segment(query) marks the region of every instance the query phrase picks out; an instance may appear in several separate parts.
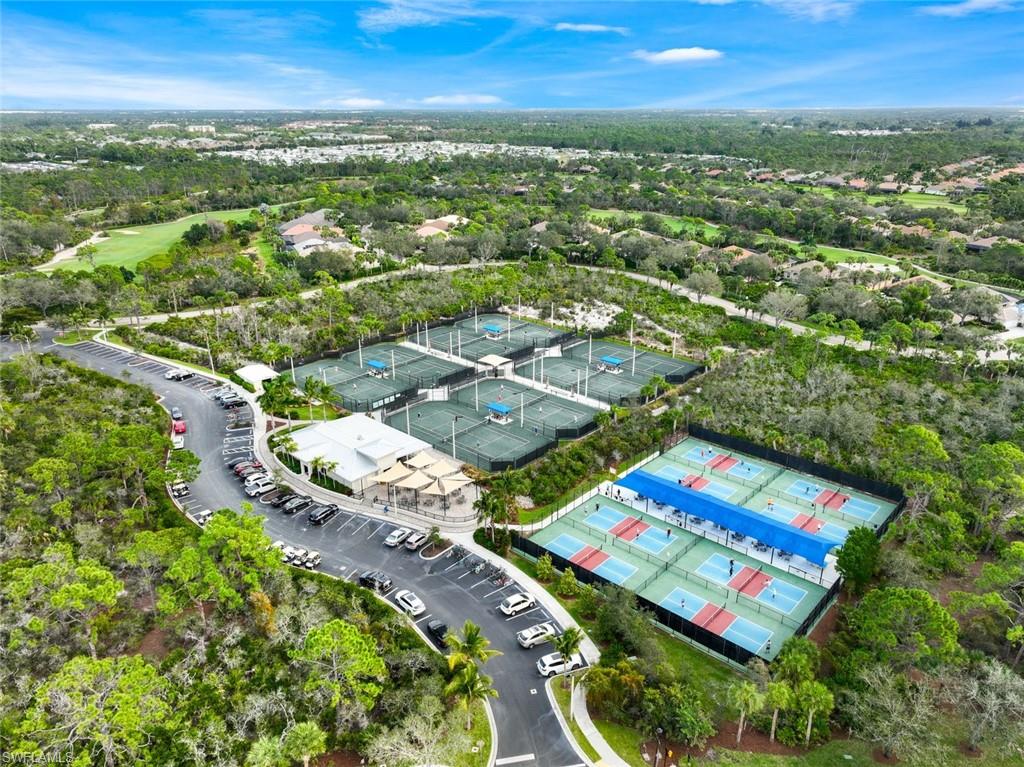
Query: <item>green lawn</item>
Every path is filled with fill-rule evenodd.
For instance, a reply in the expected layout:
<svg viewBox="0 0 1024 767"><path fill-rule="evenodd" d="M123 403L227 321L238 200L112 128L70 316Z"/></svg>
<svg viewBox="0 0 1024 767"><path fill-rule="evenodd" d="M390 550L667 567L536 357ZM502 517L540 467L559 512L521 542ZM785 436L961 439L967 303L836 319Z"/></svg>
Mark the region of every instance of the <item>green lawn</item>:
<svg viewBox="0 0 1024 767"><path fill-rule="evenodd" d="M570 719L570 707L571 689L563 686L560 678L554 678L549 684L555 699L558 704L562 714L570 729L576 742L591 761L598 761L600 756L587 739L577 723Z"/></svg>
<svg viewBox="0 0 1024 767"><path fill-rule="evenodd" d="M821 245L816 245L817 250L825 256L826 260L830 263L853 262L864 261L868 263L885 264L896 264L900 263L896 259L882 255L868 252Z"/></svg>
<svg viewBox="0 0 1024 767"><path fill-rule="evenodd" d="M850 197L859 199L870 205L888 205L896 202L917 208L943 208L962 214L967 212L967 206L961 203L952 202L946 196L931 195L920 192L907 192L899 194L872 194L801 185L790 187L829 197Z"/></svg>
<svg viewBox="0 0 1024 767"><path fill-rule="evenodd" d="M466 753L454 760L455 767L484 767L488 764L491 746L491 734L489 722L482 702L478 702L473 705L472 714L473 725L470 734L471 743L479 749L475 752Z"/></svg>
<svg viewBox="0 0 1024 767"><path fill-rule="evenodd" d="M637 216L643 215L642 211L623 211L615 209L608 209L604 210L590 210L588 216L597 223L604 223L616 219L622 215ZM678 236L686 227L693 226L679 217L664 214L652 213L657 217L662 220L671 235ZM714 234L719 227L707 222L701 222L697 235L705 238Z"/></svg>
<svg viewBox="0 0 1024 767"><path fill-rule="evenodd" d="M94 257L95 265L105 265L122 266L131 269L143 260L165 251L174 243L193 225L209 219L224 221L245 219L254 208L246 208L195 214L174 221L151 225L127 227L107 230L109 238L97 244L97 251ZM79 271L91 271L93 267L83 259L74 258L46 268L46 272L57 268ZM272 209L282 207L275 204Z"/></svg>
<svg viewBox="0 0 1024 767"><path fill-rule="evenodd" d="M54 343L66 345L76 344L87 340L91 340L101 331L94 329L80 329L66 332L54 338Z"/></svg>

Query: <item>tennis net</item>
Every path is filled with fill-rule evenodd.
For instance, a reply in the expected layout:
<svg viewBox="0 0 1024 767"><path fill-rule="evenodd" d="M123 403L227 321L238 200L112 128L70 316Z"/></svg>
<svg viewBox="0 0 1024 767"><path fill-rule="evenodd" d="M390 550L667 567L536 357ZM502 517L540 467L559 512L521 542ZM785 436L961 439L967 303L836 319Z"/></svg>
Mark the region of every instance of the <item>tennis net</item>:
<svg viewBox="0 0 1024 767"><path fill-rule="evenodd" d="M737 588L737 591L743 592L743 591L754 579L756 577L762 573L762 569L759 567L758 569L753 571L751 575Z"/></svg>
<svg viewBox="0 0 1024 767"><path fill-rule="evenodd" d="M625 538L628 533L640 525L643 521L639 518L634 518L634 520L625 528L619 532L618 537Z"/></svg>
<svg viewBox="0 0 1024 767"><path fill-rule="evenodd" d="M488 423L489 419L485 418L483 420L471 423L470 425L456 431L452 434L447 435L442 439L442 443L446 444L451 443L452 440L470 431Z"/></svg>
<svg viewBox="0 0 1024 767"><path fill-rule="evenodd" d="M706 627L712 623L725 609L724 605L717 608L710 616L710 617L700 623L701 628Z"/></svg>
<svg viewBox="0 0 1024 767"><path fill-rule="evenodd" d="M594 549L576 564L582 567L585 567L586 563L596 556L600 553L600 549Z"/></svg>

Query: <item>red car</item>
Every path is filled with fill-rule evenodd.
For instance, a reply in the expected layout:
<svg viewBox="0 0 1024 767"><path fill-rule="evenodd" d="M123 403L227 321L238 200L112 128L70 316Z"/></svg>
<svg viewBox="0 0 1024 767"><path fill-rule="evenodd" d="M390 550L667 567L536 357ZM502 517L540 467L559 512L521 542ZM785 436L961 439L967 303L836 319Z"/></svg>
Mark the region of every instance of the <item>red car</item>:
<svg viewBox="0 0 1024 767"><path fill-rule="evenodd" d="M182 434L186 433L187 429L185 421L179 420L173 422L173 433L178 434Z"/></svg>

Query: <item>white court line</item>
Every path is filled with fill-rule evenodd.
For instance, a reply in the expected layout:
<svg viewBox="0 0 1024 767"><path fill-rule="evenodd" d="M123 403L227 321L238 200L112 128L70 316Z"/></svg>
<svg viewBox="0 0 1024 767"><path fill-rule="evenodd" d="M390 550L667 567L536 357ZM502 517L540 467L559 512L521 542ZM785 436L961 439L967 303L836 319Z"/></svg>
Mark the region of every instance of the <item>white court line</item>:
<svg viewBox="0 0 1024 767"><path fill-rule="evenodd" d="M374 531L367 536L367 539L371 538L383 527L386 523L382 522Z"/></svg>
<svg viewBox="0 0 1024 767"><path fill-rule="evenodd" d="M482 580L469 587L471 589L475 588L480 585L488 582L489 579L486 578Z"/></svg>
<svg viewBox="0 0 1024 767"><path fill-rule="evenodd" d="M369 518L368 518L363 522L364 523L354 530L353 530L351 534L354 535L357 533L370 522Z"/></svg>

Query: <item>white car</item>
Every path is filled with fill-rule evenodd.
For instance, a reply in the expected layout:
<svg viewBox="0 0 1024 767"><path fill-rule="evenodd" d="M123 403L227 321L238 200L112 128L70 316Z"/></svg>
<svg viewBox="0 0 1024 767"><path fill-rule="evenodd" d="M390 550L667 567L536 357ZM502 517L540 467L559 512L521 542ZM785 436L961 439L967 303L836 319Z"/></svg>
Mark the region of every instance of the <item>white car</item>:
<svg viewBox="0 0 1024 767"><path fill-rule="evenodd" d="M582 668L584 664L583 658L580 653L574 653L567 660L559 653L555 652L541 657L537 662L536 666L541 676L548 677Z"/></svg>
<svg viewBox="0 0 1024 767"><path fill-rule="evenodd" d="M214 513L211 509L204 509L195 514L195 519L198 525L205 528L206 523L211 519Z"/></svg>
<svg viewBox="0 0 1024 767"><path fill-rule="evenodd" d="M405 543L405 548L411 551L416 551L424 544L427 539L427 534L420 532L413 532L407 539Z"/></svg>
<svg viewBox="0 0 1024 767"><path fill-rule="evenodd" d="M426 608L424 604L416 594L409 590L402 589L395 594L395 601L402 610L413 617L419 616L425 612Z"/></svg>
<svg viewBox="0 0 1024 767"><path fill-rule="evenodd" d="M279 552L283 552L285 545L283 541L278 540L271 543L270 549L275 550Z"/></svg>
<svg viewBox="0 0 1024 767"><path fill-rule="evenodd" d="M303 566L306 557L308 553L306 549L302 548L295 548L289 561L289 563L297 567Z"/></svg>
<svg viewBox="0 0 1024 767"><path fill-rule="evenodd" d="M391 547L396 547L400 545L412 534L412 530L402 527L400 527L392 531L387 537L384 542L385 545Z"/></svg>
<svg viewBox="0 0 1024 767"><path fill-rule="evenodd" d="M258 472L245 477L244 484L247 487L255 484L265 479L271 478L267 472Z"/></svg>
<svg viewBox="0 0 1024 767"><path fill-rule="evenodd" d="M174 450L183 449L185 445L185 441L183 436L179 434L173 434L171 438L172 442L172 446Z"/></svg>
<svg viewBox="0 0 1024 767"><path fill-rule="evenodd" d="M532 595L522 592L512 595L501 602L498 609L504 614L508 616L514 616L536 605L536 599Z"/></svg>
<svg viewBox="0 0 1024 767"><path fill-rule="evenodd" d="M179 368L172 368L165 373L164 376L165 380L183 381L196 375L193 372Z"/></svg>
<svg viewBox="0 0 1024 767"><path fill-rule="evenodd" d="M516 638L521 647L528 649L547 642L551 640L557 633L553 624L549 622L545 622L527 628L517 633Z"/></svg>
<svg viewBox="0 0 1024 767"><path fill-rule="evenodd" d="M281 561L284 563L289 563L294 556L296 552L294 548L290 546L285 546L281 552Z"/></svg>
<svg viewBox="0 0 1024 767"><path fill-rule="evenodd" d="M253 497L267 493L277 487L275 483L271 478L266 478L261 480L257 483L247 487L245 491L247 496Z"/></svg>
<svg viewBox="0 0 1024 767"><path fill-rule="evenodd" d="M315 551L311 551L306 555L305 560L302 564L308 569L314 569L319 566L322 560L321 554Z"/></svg>

